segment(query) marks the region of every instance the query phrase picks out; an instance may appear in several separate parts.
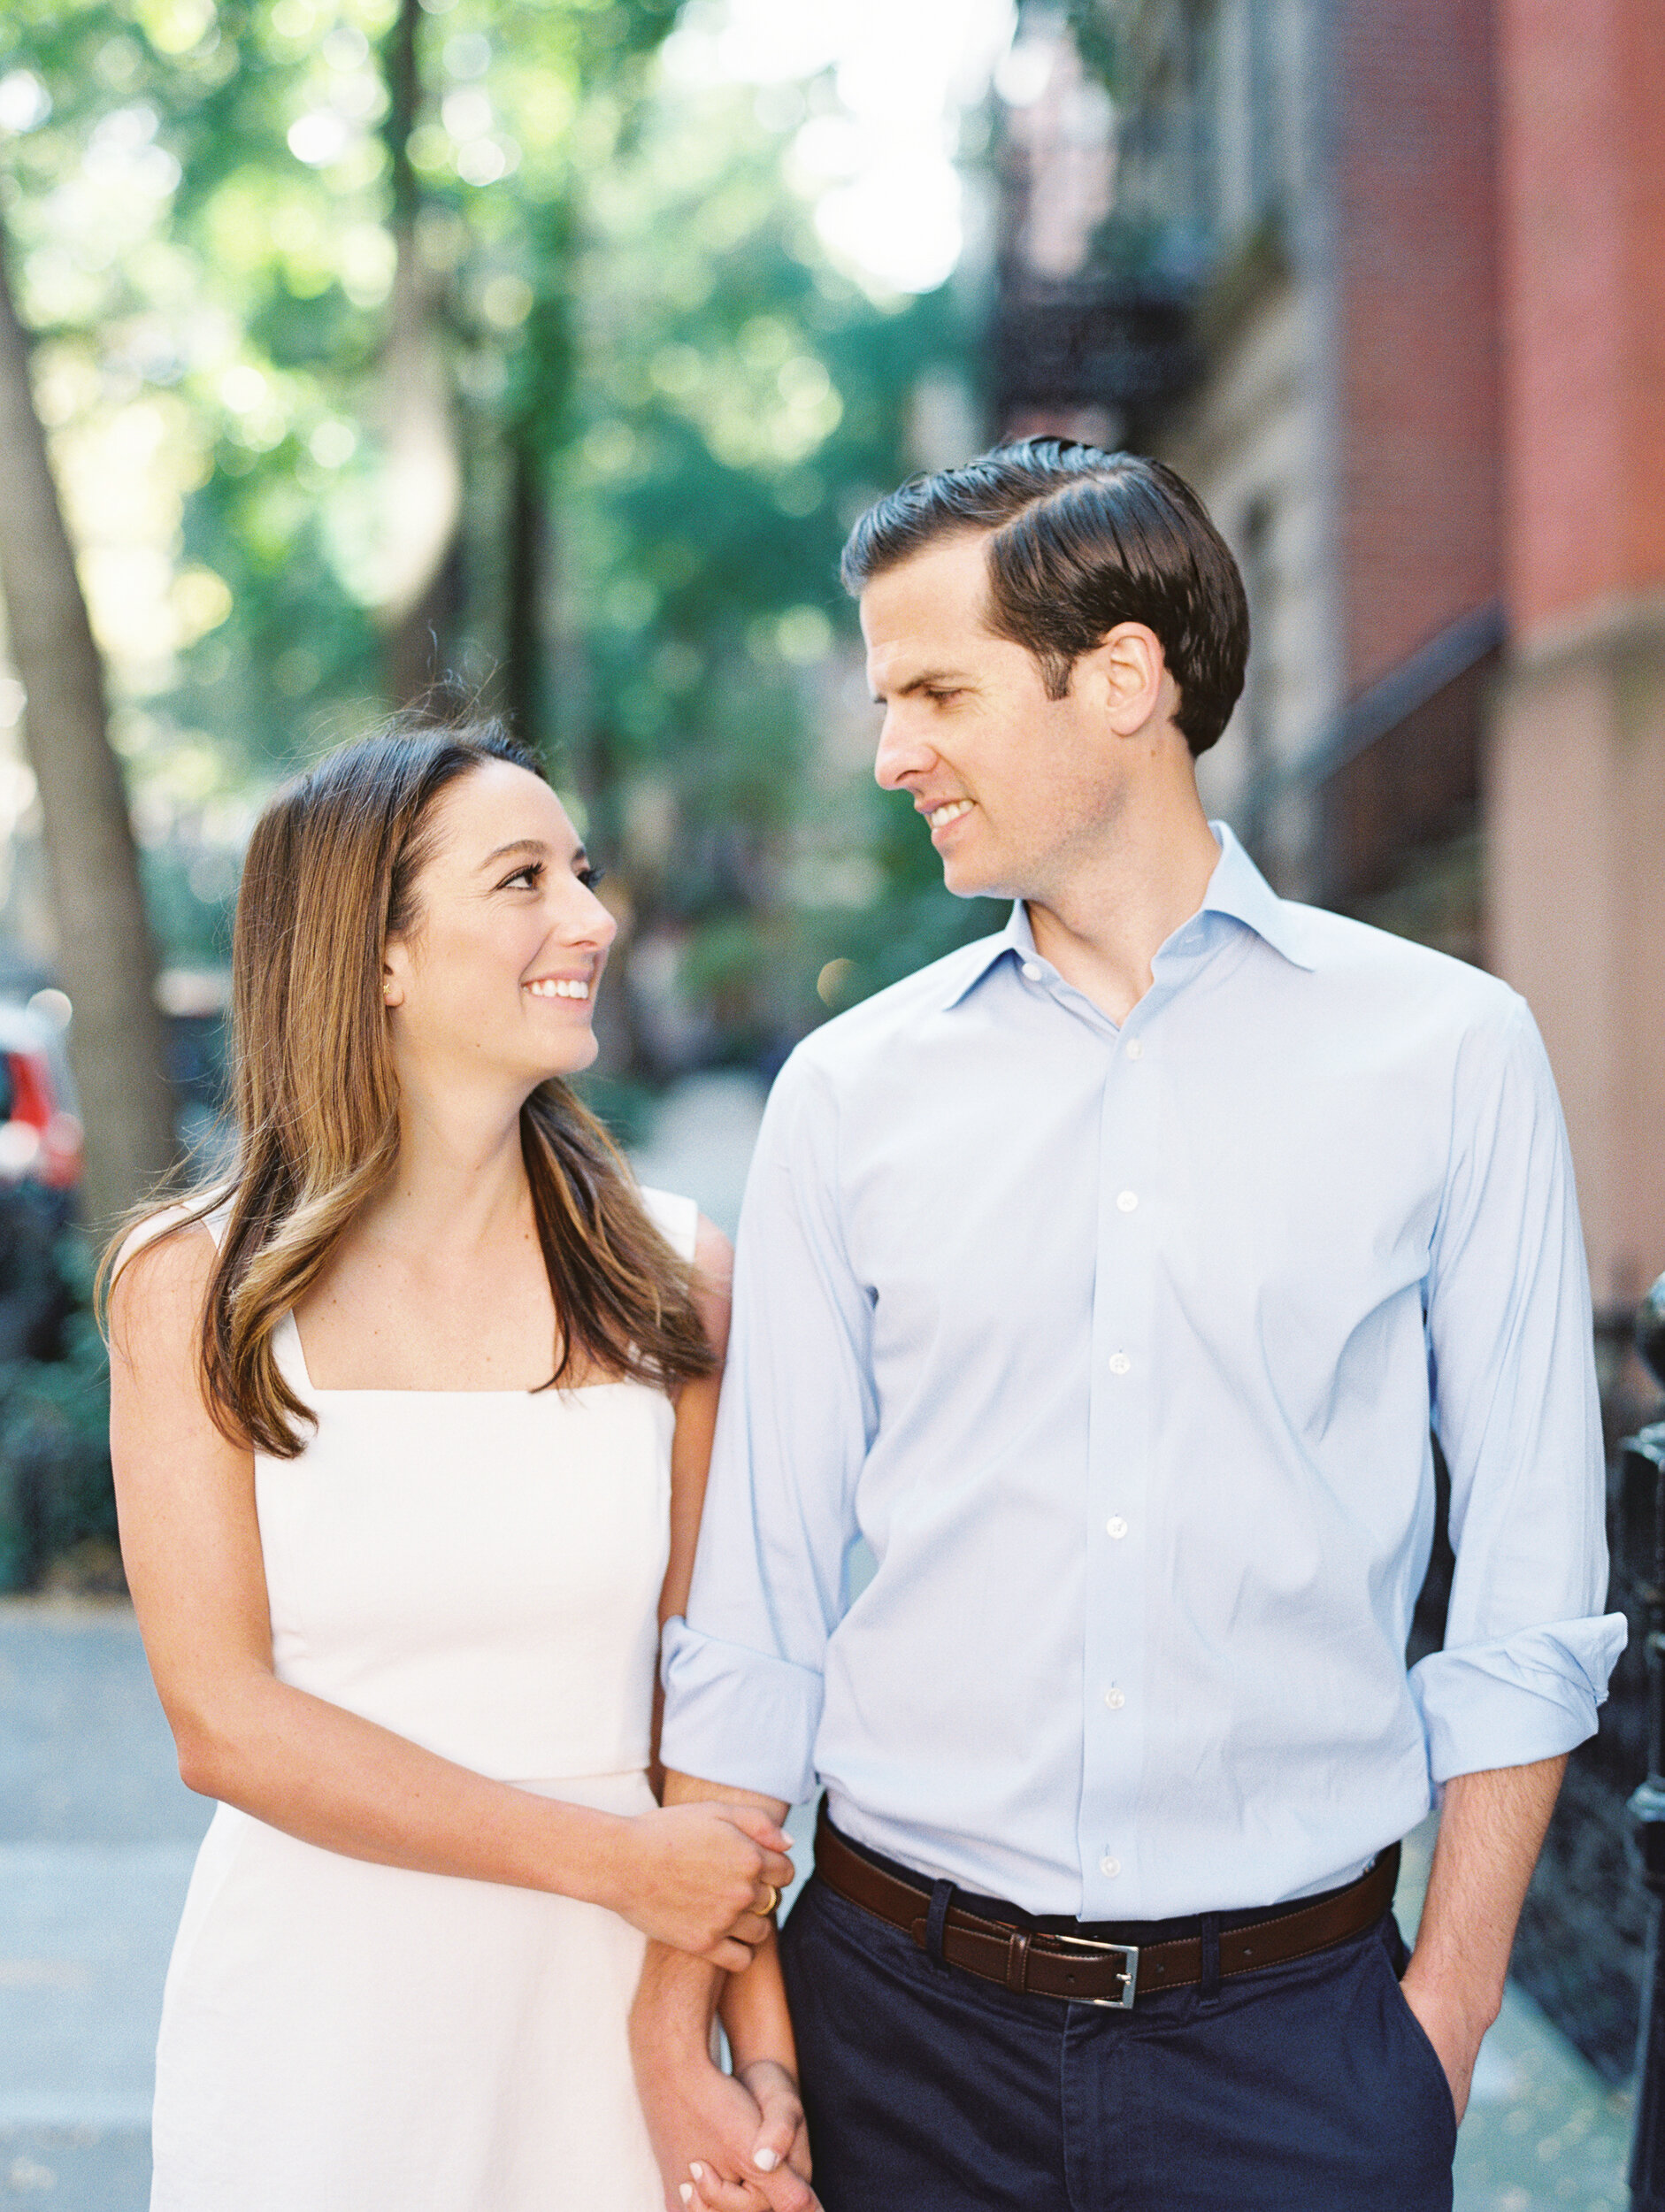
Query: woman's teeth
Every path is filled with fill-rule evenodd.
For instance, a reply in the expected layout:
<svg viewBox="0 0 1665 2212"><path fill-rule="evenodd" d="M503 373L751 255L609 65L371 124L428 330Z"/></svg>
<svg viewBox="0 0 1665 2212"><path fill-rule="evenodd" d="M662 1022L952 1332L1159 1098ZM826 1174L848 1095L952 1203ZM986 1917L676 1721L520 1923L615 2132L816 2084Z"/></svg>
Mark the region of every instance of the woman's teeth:
<svg viewBox="0 0 1665 2212"><path fill-rule="evenodd" d="M587 1001L590 995L589 984L583 980L571 979L541 979L526 987L532 995L545 998L562 998Z"/></svg>
<svg viewBox="0 0 1665 2212"><path fill-rule="evenodd" d="M930 827L933 832L970 811L973 803L962 800L946 803L929 814L926 818Z"/></svg>

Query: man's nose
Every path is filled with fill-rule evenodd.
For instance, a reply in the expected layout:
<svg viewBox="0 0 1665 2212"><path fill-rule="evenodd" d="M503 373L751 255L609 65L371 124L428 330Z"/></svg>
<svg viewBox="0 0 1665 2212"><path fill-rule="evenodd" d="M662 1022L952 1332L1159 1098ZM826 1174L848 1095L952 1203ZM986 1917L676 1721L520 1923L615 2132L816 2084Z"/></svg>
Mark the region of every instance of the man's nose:
<svg viewBox="0 0 1665 2212"><path fill-rule="evenodd" d="M909 729L906 720L893 710L886 713L880 733L874 766L875 780L886 791L905 788L908 777L926 773L934 762L934 750L920 733Z"/></svg>

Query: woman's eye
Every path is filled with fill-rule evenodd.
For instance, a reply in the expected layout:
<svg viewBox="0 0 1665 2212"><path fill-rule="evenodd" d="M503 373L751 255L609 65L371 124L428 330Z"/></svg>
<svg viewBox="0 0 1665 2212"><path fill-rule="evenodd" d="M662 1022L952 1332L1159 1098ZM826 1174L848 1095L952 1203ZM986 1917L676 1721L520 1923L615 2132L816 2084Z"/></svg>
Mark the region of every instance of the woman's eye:
<svg viewBox="0 0 1665 2212"><path fill-rule="evenodd" d="M604 879L606 872L602 867L591 864L587 864L575 872L577 880L585 887L593 892Z"/></svg>
<svg viewBox="0 0 1665 2212"><path fill-rule="evenodd" d="M500 887L523 887L536 889L544 873L543 863L534 861L516 871L505 879Z"/></svg>

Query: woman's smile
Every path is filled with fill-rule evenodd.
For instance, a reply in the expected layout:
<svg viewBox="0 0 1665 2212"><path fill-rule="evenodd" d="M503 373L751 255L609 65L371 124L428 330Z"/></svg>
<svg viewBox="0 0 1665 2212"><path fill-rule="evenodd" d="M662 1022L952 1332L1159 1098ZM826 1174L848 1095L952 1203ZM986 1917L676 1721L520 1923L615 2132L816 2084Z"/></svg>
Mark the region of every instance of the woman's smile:
<svg viewBox="0 0 1665 2212"><path fill-rule="evenodd" d="M564 1000L588 1002L592 996L593 979L586 976L546 976L533 979L523 987L533 996L544 1000Z"/></svg>

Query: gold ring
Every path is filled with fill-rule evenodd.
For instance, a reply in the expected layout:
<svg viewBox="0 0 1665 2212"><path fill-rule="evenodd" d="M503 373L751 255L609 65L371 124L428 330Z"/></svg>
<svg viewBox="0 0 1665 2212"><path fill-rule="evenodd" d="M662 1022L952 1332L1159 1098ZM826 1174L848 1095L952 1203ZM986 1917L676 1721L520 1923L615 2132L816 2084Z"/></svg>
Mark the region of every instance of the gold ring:
<svg viewBox="0 0 1665 2212"><path fill-rule="evenodd" d="M769 1892L769 1902L760 1909L765 1917L772 1916L779 1901L781 1892L776 1886L765 1885Z"/></svg>

